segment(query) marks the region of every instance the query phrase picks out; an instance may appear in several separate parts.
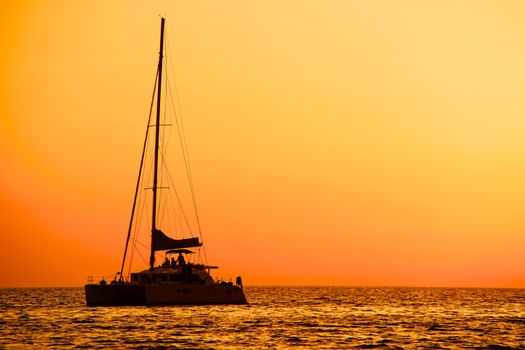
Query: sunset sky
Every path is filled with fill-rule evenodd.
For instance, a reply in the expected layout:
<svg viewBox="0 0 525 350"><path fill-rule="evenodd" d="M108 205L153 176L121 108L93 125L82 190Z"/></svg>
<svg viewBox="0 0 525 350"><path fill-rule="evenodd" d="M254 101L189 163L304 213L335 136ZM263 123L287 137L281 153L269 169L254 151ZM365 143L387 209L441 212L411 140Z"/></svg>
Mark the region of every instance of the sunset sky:
<svg viewBox="0 0 525 350"><path fill-rule="evenodd" d="M41 1L5 1L0 3L0 287L25 286L81 286L89 275L109 275L119 270L158 58L160 15L166 18L167 52L172 57L207 256L210 263L221 267L215 277L243 276L246 285L323 285L525 287L525 1L309 1L305 0L229 1Z"/></svg>

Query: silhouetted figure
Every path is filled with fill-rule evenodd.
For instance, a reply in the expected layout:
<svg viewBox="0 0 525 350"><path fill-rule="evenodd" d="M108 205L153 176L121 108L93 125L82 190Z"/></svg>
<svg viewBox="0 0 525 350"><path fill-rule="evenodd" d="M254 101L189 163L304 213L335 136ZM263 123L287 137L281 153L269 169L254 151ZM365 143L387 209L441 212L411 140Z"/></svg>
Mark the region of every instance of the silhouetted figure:
<svg viewBox="0 0 525 350"><path fill-rule="evenodd" d="M236 279L236 285L242 289L243 287L242 283L242 279L241 276L237 276Z"/></svg>
<svg viewBox="0 0 525 350"><path fill-rule="evenodd" d="M179 253L179 255L177 259L177 261L179 265L180 266L184 266L186 263L184 258L182 254L183 253Z"/></svg>
<svg viewBox="0 0 525 350"><path fill-rule="evenodd" d="M164 267L168 267L170 264L169 259L166 257L164 262L162 266Z"/></svg>
<svg viewBox="0 0 525 350"><path fill-rule="evenodd" d="M171 267L176 267L176 262L174 258L172 256L171 261Z"/></svg>

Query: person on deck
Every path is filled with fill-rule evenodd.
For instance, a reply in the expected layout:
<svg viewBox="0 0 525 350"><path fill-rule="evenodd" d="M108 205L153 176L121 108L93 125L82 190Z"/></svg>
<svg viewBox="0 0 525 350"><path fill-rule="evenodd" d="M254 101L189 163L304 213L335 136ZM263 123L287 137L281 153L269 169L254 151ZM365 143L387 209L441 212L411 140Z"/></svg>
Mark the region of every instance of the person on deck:
<svg viewBox="0 0 525 350"><path fill-rule="evenodd" d="M177 261L179 265L180 266L184 266L186 263L184 258L182 254L183 253L179 253L179 255Z"/></svg>
<svg viewBox="0 0 525 350"><path fill-rule="evenodd" d="M237 276L236 279L236 285L242 289L243 287L242 283L242 279L241 276Z"/></svg>
<svg viewBox="0 0 525 350"><path fill-rule="evenodd" d="M174 258L172 256L171 261L171 267L176 267L176 262Z"/></svg>

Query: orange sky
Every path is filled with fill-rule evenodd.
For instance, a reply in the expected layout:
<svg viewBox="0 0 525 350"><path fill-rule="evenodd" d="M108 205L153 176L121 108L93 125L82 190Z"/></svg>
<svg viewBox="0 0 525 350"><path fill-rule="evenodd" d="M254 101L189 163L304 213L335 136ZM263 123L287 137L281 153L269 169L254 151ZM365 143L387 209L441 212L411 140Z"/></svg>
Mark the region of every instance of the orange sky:
<svg viewBox="0 0 525 350"><path fill-rule="evenodd" d="M216 276L227 277L242 274L246 284L376 285L525 287L525 4L520 1L240 1L21 1L0 3L0 144L1 286L77 286L84 283L87 275L107 275L119 269L157 60L160 15L166 16L168 48L173 59L209 262L222 268Z"/></svg>

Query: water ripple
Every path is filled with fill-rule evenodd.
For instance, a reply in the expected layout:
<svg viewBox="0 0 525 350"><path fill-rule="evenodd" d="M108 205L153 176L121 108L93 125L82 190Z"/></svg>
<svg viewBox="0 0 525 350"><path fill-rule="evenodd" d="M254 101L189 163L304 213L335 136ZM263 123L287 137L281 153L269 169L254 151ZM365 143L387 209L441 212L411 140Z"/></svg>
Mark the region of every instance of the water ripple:
<svg viewBox="0 0 525 350"><path fill-rule="evenodd" d="M413 348L438 349L477 349L492 350L525 349L525 290L516 289L363 288L321 287L253 287L245 289L250 305L146 307L85 307L83 290L79 288L35 289L0 289L0 348L50 347L58 348L207 349L261 349L265 348L324 349L409 349Z"/></svg>

